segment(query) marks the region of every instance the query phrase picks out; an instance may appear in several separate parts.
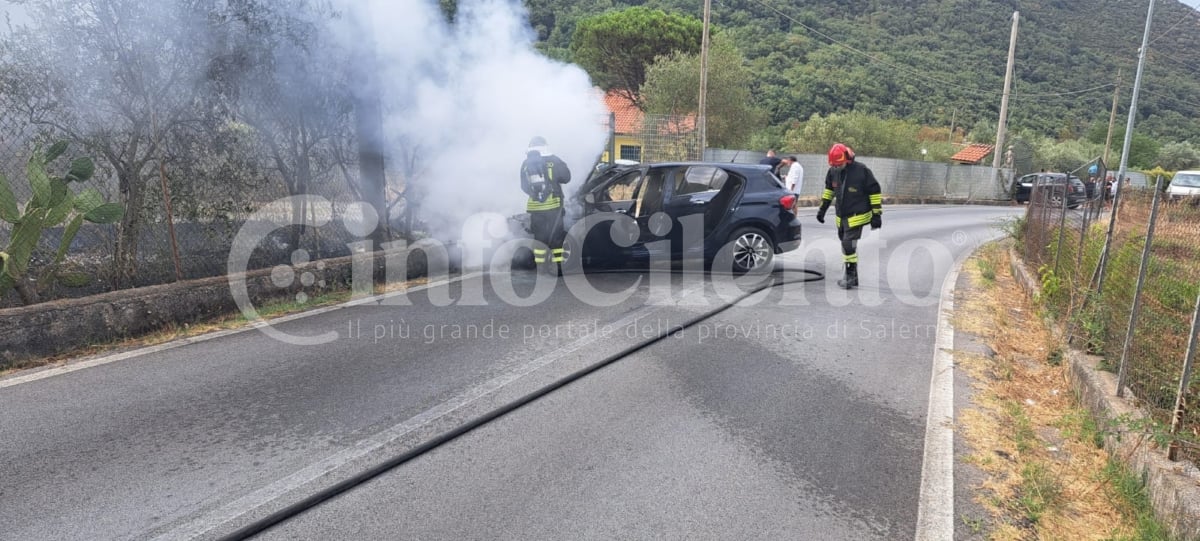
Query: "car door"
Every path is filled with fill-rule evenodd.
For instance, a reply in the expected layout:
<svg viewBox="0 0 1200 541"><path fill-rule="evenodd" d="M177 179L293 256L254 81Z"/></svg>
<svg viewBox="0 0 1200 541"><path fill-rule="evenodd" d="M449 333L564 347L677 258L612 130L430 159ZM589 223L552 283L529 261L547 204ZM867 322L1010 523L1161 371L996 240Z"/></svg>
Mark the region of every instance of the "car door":
<svg viewBox="0 0 1200 541"><path fill-rule="evenodd" d="M693 165L674 168L668 176L666 200L663 209L671 217L670 244L673 254L679 254L703 250L703 240L709 235L719 219L719 213L713 213L714 200L729 179L729 173L720 167L709 165Z"/></svg>
<svg viewBox="0 0 1200 541"><path fill-rule="evenodd" d="M584 198L586 215L595 216L609 213L625 215L636 219L640 201L644 198L643 191L647 168L637 168L619 174L595 186ZM630 228L626 231L613 231L614 220L609 219L597 221L590 225L583 243L584 257L612 257L626 253L632 248L629 244L638 242L641 235L640 228ZM623 240L614 243L614 234Z"/></svg>

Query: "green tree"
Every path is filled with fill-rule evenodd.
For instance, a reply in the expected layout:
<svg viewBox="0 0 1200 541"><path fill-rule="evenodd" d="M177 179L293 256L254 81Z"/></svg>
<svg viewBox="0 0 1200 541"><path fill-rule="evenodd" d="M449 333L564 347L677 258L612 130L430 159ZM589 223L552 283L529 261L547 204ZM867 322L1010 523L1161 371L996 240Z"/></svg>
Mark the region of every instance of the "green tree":
<svg viewBox="0 0 1200 541"><path fill-rule="evenodd" d="M1196 149L1191 143L1186 142L1173 142L1163 145L1158 157L1159 164L1165 169L1171 171L1175 171L1189 169L1200 166L1200 150Z"/></svg>
<svg viewBox="0 0 1200 541"><path fill-rule="evenodd" d="M850 146L857 154L882 157L917 160L923 159L920 150L923 146L917 137L921 127L914 123L897 119L885 119L859 112L823 116L816 115L787 133L785 148L808 153L823 153L835 142L841 142Z"/></svg>
<svg viewBox="0 0 1200 541"><path fill-rule="evenodd" d="M1040 138L1035 143L1035 149L1034 165L1036 169L1059 172L1074 172L1102 154L1103 146L1084 140L1055 141L1048 138Z"/></svg>
<svg viewBox="0 0 1200 541"><path fill-rule="evenodd" d="M578 22L570 44L572 59L589 73L595 84L606 90L616 90L644 110L638 92L646 80L646 69L656 58L677 52L694 53L699 50L703 23L693 17L639 6L585 18Z"/></svg>
<svg viewBox="0 0 1200 541"><path fill-rule="evenodd" d="M741 53L724 34L715 34L710 49L708 71L706 108L707 112L706 130L709 147L738 148L748 143L752 134L760 130L766 119L764 113L753 105L748 81L752 79ZM677 52L667 56L661 56L647 69L646 80L640 92L647 114L681 115L698 114L700 59L698 54Z"/></svg>

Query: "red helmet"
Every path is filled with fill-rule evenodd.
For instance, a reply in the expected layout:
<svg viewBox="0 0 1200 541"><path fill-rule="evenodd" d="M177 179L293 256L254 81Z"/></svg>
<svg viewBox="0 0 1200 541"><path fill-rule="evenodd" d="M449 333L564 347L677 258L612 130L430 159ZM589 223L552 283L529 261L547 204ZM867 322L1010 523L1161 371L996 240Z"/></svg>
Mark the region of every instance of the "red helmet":
<svg viewBox="0 0 1200 541"><path fill-rule="evenodd" d="M835 143L830 149L828 153L828 162L831 167L840 167L853 160L854 156L853 150L848 146L841 143Z"/></svg>

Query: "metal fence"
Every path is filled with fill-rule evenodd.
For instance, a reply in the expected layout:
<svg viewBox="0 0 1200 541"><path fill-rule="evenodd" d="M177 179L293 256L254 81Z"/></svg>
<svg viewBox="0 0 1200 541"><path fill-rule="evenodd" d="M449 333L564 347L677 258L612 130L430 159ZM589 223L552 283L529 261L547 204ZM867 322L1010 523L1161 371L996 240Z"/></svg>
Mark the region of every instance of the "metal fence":
<svg viewBox="0 0 1200 541"><path fill-rule="evenodd" d="M134 276L119 276L113 259L118 236L125 231L120 223L98 224L84 222L75 235L61 264L53 264L66 228L61 223L42 230L23 279L34 287L39 301L85 296L122 288L161 284L181 280L226 275L234 236L253 215L274 200L295 194L283 181L279 172L264 161L241 164L245 168L233 174L214 158L210 167L194 155L162 153L149 159L138 180L145 193L141 207L124 211L136 214L140 221L129 243L136 248ZM33 192L26 169L32 153L66 137L51 128L22 117L0 97L0 169L20 209L31 201ZM306 258L310 260L350 254L346 244L354 239L341 222L332 221L320 227L302 226L280 229L255 250L249 270ZM89 156L95 160L96 173L88 182L67 184L76 194L93 188L111 202L123 202L115 168L95 149L73 142L65 155L49 164L50 175L63 175L73 158ZM313 176L303 192L324 197L340 207L356 200L346 179L335 167L325 174ZM15 224L0 219L0 251L9 251ZM15 290L0 292L0 309L27 303ZM316 208L281 209L286 213L303 211L311 220ZM188 167L175 166L188 159Z"/></svg>
<svg viewBox="0 0 1200 541"><path fill-rule="evenodd" d="M1071 341L1104 358L1103 367L1118 373L1120 395L1132 397L1152 414L1155 424L1136 428L1152 432L1160 442L1169 441L1171 458L1200 462L1200 410L1189 406L1200 394L1200 383L1192 369L1200 293L1200 199L1169 201L1161 187L1139 188L1130 183L1120 188L1115 207L1109 193L1102 189L1083 199L1065 197L1059 184L1037 185L1033 188L1021 238L1026 262L1038 271L1044 303L1066 325ZM1099 178L1105 178L1103 164L1090 164L1077 171L1083 173L1098 165Z"/></svg>
<svg viewBox="0 0 1200 541"><path fill-rule="evenodd" d="M869 167L881 185L882 193L887 196L917 199L975 201L1006 201L1010 199L1009 171L1002 169L998 170L990 167L963 165L859 156L857 160ZM827 156L808 154L788 154L795 156L804 169L804 179L799 192L802 198L818 198L822 195L824 179L828 168ZM721 149L706 149L705 160L740 163L757 163L766 153Z"/></svg>

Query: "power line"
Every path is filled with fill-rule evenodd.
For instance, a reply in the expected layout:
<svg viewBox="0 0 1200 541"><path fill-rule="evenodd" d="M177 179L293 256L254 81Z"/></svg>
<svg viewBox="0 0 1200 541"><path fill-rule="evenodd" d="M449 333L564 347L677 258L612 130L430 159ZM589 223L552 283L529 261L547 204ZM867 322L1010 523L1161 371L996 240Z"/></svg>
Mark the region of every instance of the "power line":
<svg viewBox="0 0 1200 541"><path fill-rule="evenodd" d="M763 0L749 0L773 12L779 16L822 38L831 44L866 58L871 62L885 66L914 78L941 85L945 87L952 87L966 92L990 96L1000 96L1004 92L971 87L936 77L930 76L914 68L889 62L871 53L859 49L836 39L823 32L800 21L783 11L767 3ZM1112 82L1088 88L1062 92L1028 93L1010 93L1010 97L1015 99L1048 98L1071 96L1113 88Z"/></svg>
<svg viewBox="0 0 1200 541"><path fill-rule="evenodd" d="M1196 21L1200 21L1200 12L1188 8L1188 12L1181 16L1178 21L1167 30L1156 37L1149 42L1151 45L1160 39L1168 35L1182 24L1195 16Z"/></svg>
<svg viewBox="0 0 1200 541"><path fill-rule="evenodd" d="M1170 100L1195 108L1198 111L1200 111L1200 104L1191 102L1178 97L1151 91L1144 87L1140 90L1146 93L1163 99Z"/></svg>

